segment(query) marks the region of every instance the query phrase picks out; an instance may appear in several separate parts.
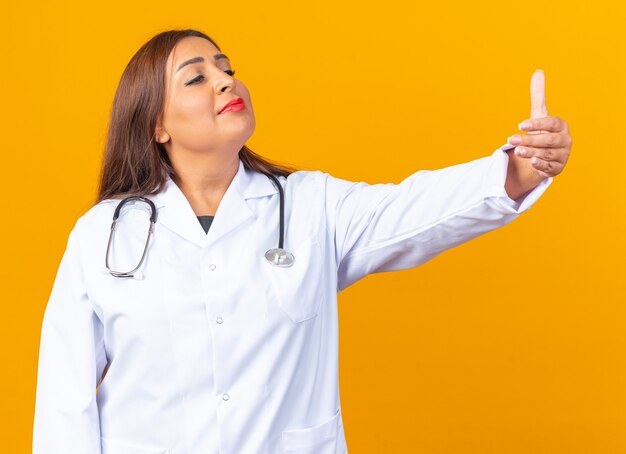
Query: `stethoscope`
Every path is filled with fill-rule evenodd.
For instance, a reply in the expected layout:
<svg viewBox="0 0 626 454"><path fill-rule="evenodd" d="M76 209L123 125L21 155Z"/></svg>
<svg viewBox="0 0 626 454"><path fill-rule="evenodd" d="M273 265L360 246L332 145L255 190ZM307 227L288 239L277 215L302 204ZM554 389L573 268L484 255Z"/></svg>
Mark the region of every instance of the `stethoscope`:
<svg viewBox="0 0 626 454"><path fill-rule="evenodd" d="M145 259L150 239L153 233L155 223L157 218L155 204L149 199L142 196L130 196L120 201L115 210L111 227L109 239L107 246L105 261L106 268L112 276L121 278L132 277L136 277L137 272L141 266ZM117 223L122 207L130 201L136 201L148 203L151 212L150 219L150 224L146 241L141 258L137 266L133 269L126 272L114 271L109 266L109 256ZM293 265L295 259L293 254L283 248L284 232L284 195L282 187L277 178L271 174L264 174L275 183L279 192L280 200L280 214L279 227L280 225L278 248L269 249L264 256L267 261L275 266L284 267L289 267Z"/></svg>

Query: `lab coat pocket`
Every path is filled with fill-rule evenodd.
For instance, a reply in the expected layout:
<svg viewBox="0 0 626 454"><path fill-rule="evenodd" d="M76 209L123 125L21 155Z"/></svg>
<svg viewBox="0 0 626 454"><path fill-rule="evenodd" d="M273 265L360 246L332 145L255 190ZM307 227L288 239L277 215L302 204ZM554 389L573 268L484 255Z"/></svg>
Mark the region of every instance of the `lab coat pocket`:
<svg viewBox="0 0 626 454"><path fill-rule="evenodd" d="M325 289L323 278L323 263L322 250L317 235L309 237L294 248L290 250L294 256L294 263L289 267L280 267L272 264L263 258L265 274L269 281L271 290L275 297L278 305L295 324L315 317L324 299Z"/></svg>
<svg viewBox="0 0 626 454"><path fill-rule="evenodd" d="M101 442L102 454L170 454L173 452L169 449L163 448L152 448L144 447L110 439L105 437L101 437Z"/></svg>
<svg viewBox="0 0 626 454"><path fill-rule="evenodd" d="M318 425L306 428L285 430L282 431L283 452L295 454L333 454L337 453L338 447L341 446L338 439L341 416L341 409L338 409L332 417L326 421Z"/></svg>

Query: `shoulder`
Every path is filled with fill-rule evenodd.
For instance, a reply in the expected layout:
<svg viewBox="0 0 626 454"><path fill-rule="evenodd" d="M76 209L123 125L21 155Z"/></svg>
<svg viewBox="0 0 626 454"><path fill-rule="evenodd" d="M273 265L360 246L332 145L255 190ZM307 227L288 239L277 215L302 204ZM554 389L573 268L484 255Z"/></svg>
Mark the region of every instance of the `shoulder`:
<svg viewBox="0 0 626 454"><path fill-rule="evenodd" d="M79 224L87 226L95 223L100 224L100 221L106 218L111 220L115 210L121 199L106 199L94 205L77 220L77 224Z"/></svg>
<svg viewBox="0 0 626 454"><path fill-rule="evenodd" d="M342 191L357 183L336 177L327 172L320 170L300 170L290 174L288 177L280 177L281 181L285 181L284 185L287 189L290 185L292 189L299 188L303 188L311 190L313 192L320 192L325 193L329 192Z"/></svg>
<svg viewBox="0 0 626 454"><path fill-rule="evenodd" d="M93 237L94 233L104 230L109 230L111 225L113 214L120 200L118 199L107 199L96 204L90 208L76 220L75 224L70 234L70 237L76 237L80 242L89 241L89 237Z"/></svg>
<svg viewBox="0 0 626 454"><path fill-rule="evenodd" d="M306 170L295 172L288 177L287 183L299 188L304 187L309 191L301 191L315 194L329 200L333 200L341 197L357 188L370 186L370 183L362 181L354 181L338 177L328 172L320 170Z"/></svg>
<svg viewBox="0 0 626 454"><path fill-rule="evenodd" d="M322 179L323 172L319 170L299 170L294 172L293 172L286 177L279 177L280 180L284 181L288 184L297 185L315 185L320 183Z"/></svg>

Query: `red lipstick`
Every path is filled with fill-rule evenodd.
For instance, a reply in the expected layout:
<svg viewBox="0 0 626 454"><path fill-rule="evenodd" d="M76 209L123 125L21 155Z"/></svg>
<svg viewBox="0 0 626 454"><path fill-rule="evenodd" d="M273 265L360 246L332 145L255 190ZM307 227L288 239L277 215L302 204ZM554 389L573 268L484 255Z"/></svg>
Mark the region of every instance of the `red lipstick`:
<svg viewBox="0 0 626 454"><path fill-rule="evenodd" d="M231 111L236 111L240 110L245 109L245 104L243 99L241 98L235 98L222 107L222 109L217 113L219 114Z"/></svg>

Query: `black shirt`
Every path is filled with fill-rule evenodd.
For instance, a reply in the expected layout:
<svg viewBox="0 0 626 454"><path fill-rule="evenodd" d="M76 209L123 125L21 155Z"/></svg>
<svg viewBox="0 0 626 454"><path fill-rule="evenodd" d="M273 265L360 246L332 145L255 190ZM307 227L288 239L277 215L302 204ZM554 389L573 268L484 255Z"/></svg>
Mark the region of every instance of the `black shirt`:
<svg viewBox="0 0 626 454"><path fill-rule="evenodd" d="M197 216L198 219L201 225L205 232L206 233L208 233L208 231L211 225L214 218L214 216Z"/></svg>

